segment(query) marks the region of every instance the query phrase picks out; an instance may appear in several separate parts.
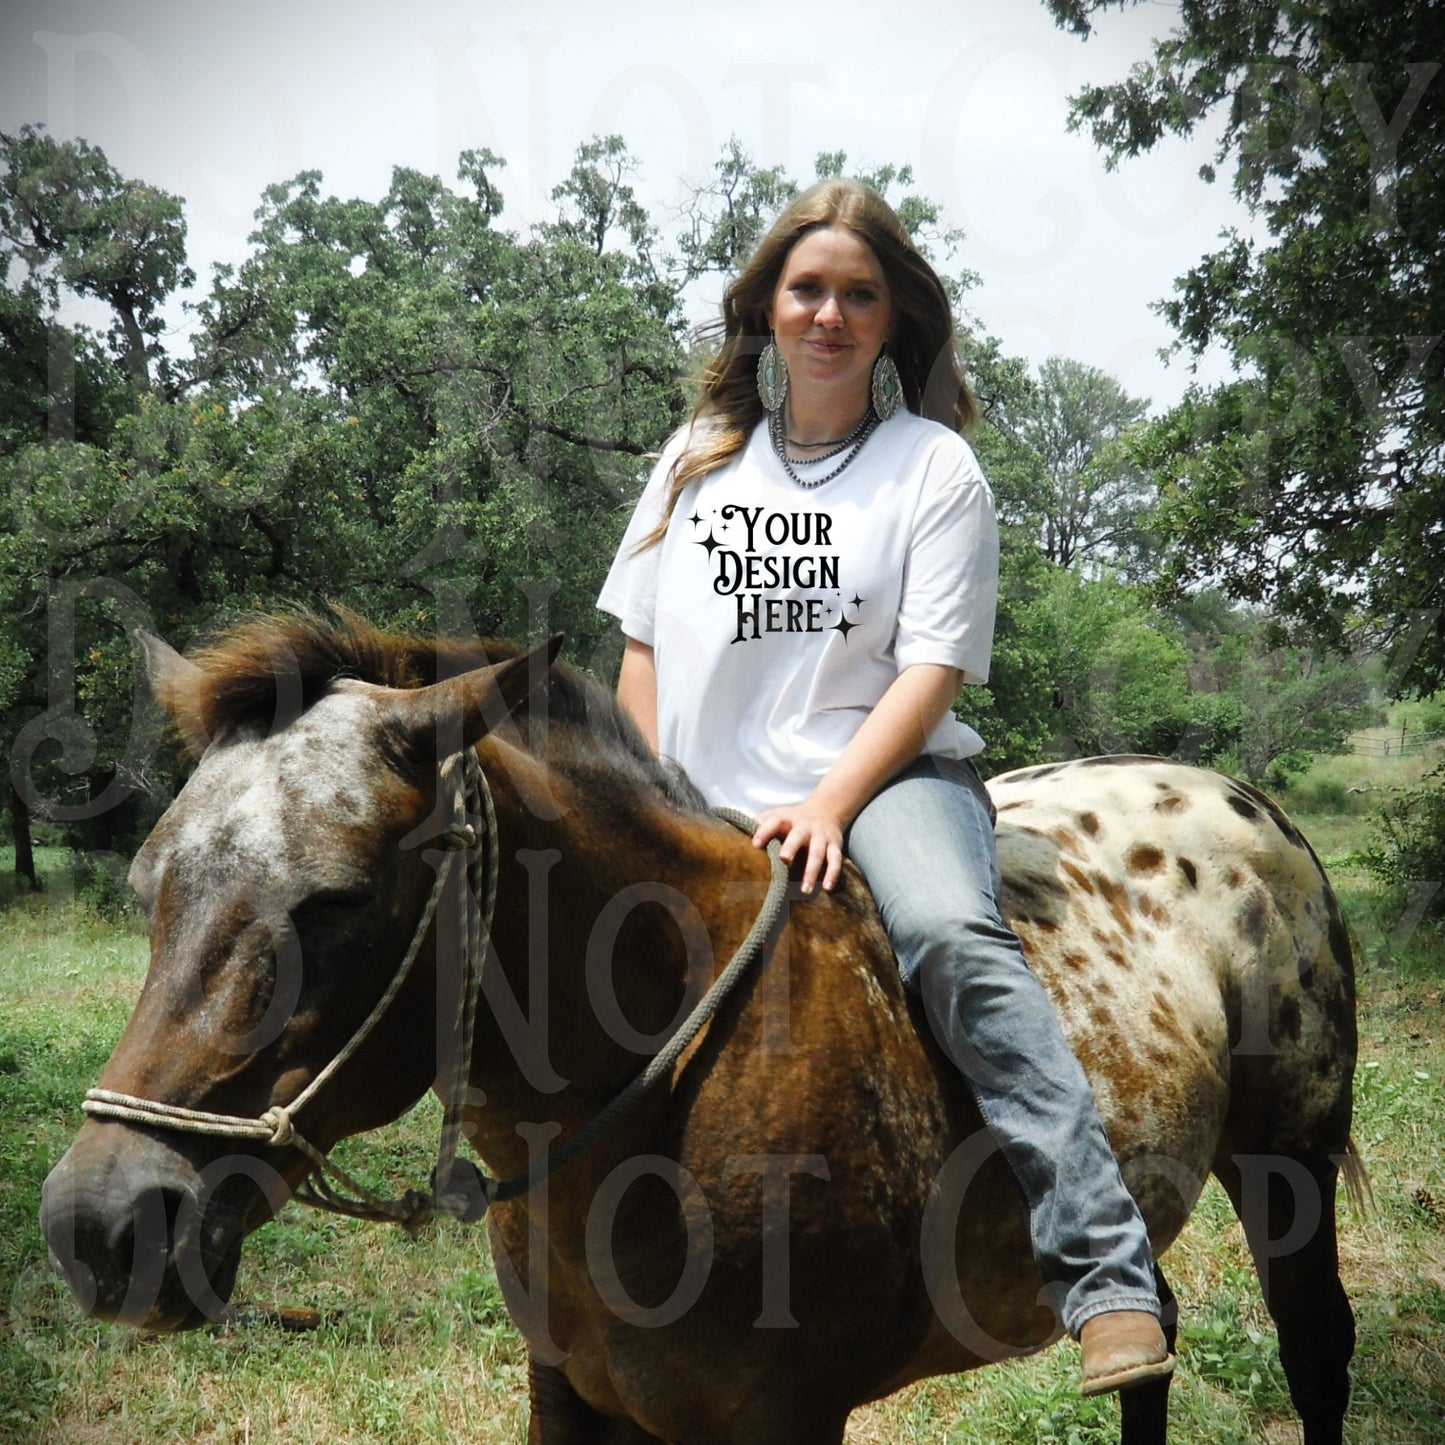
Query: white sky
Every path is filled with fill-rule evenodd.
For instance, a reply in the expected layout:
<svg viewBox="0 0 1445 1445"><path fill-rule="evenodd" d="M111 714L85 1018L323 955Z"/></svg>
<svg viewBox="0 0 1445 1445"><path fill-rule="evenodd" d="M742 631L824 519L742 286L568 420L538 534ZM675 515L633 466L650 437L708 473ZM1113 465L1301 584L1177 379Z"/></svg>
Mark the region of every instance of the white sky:
<svg viewBox="0 0 1445 1445"><path fill-rule="evenodd" d="M1109 175L1088 137L1066 132L1067 97L1087 81L1119 78L1173 22L1175 6L1151 2L1115 17L1087 44L1054 28L1039 0L722 0L690 6L671 0L537 0L533 3L340 0L10 0L0 21L0 130L31 121L99 145L120 171L186 198L191 262L205 286L211 263L242 258L262 187L306 169L321 170L327 193L379 199L397 163L455 180L456 154L483 145L504 156L505 224L520 230L545 214L549 190L567 173L577 143L596 133L620 132L641 164L637 190L658 220L680 199L684 179L702 180L733 133L760 164L780 164L807 181L817 151L843 149L856 165L912 164L919 185L967 235L959 261L982 275L971 309L1008 350L1036 363L1053 353L1070 355L1114 373L1130 391L1162 405L1176 399L1190 379L1184 358L1166 367L1155 355L1171 334L1150 308L1230 224L1246 224L1224 184L1206 185L1196 174L1209 146L1173 142ZM1206 359L1207 375L1220 376L1224 362Z"/></svg>

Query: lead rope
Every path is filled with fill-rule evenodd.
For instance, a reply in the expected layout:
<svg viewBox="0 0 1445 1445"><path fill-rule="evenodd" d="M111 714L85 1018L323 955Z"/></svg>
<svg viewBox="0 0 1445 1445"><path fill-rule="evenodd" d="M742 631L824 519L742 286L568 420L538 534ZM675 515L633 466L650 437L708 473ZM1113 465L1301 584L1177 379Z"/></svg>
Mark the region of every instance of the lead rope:
<svg viewBox="0 0 1445 1445"><path fill-rule="evenodd" d="M779 858L780 840L772 839L767 846L770 863L770 881L762 906L748 933L729 962L663 1049L597 1114L560 1145L547 1153L536 1171L524 1171L504 1180L481 1176L486 1206L521 1196L547 1180L591 1146L672 1069L703 1027L717 1014L762 951L785 911L789 868ZM714 808L714 814L749 835L756 830L756 821L736 809Z"/></svg>

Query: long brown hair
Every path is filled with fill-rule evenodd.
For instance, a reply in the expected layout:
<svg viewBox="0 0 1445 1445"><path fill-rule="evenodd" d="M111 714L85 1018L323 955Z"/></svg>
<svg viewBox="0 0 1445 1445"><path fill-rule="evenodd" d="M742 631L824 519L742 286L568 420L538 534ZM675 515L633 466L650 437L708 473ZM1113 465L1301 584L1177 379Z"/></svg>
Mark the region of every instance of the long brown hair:
<svg viewBox="0 0 1445 1445"><path fill-rule="evenodd" d="M641 543L642 551L662 541L681 492L691 483L727 462L741 450L764 412L756 385L757 360L769 334L767 314L792 247L809 231L830 226L845 226L867 244L879 261L889 287L895 322L889 349L901 376L905 404L912 411L963 432L977 419L977 406L963 373L956 346L951 304L937 273L917 249L896 213L876 191L851 178L822 181L795 198L778 218L749 262L725 291L720 319L702 333L714 349L702 372L701 396L693 414L699 437L674 463L663 520Z"/></svg>

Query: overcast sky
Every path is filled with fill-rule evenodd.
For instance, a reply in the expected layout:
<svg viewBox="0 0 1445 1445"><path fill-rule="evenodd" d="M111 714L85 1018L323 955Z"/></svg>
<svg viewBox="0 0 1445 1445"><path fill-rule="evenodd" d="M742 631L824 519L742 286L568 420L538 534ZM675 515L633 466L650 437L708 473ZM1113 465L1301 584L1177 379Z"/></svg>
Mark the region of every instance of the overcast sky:
<svg viewBox="0 0 1445 1445"><path fill-rule="evenodd" d="M636 188L658 218L707 173L731 134L758 160L808 180L818 151L843 149L856 165L907 164L967 238L959 261L982 276L971 307L986 328L1032 362L1063 353L1112 371L1131 392L1163 405L1177 398L1189 379L1185 362L1156 359L1171 333L1150 308L1230 224L1244 224L1225 184L1206 185L1196 174L1209 145L1173 142L1108 174L1090 140L1066 131L1067 97L1087 81L1119 78L1173 22L1175 6L1150 2L1117 17L1086 43L1053 27L1040 0L763 0L682 5L675 0L543 0L530 4L305 0L10 0L0 21L0 130L41 121L60 139L78 135L100 146L121 172L186 198L191 260L204 285L213 262L241 259L262 187L304 169L321 170L327 192L378 199L398 163L453 179L460 150L485 145L504 157L505 224L520 230L541 217L580 140L618 131L641 163Z"/></svg>

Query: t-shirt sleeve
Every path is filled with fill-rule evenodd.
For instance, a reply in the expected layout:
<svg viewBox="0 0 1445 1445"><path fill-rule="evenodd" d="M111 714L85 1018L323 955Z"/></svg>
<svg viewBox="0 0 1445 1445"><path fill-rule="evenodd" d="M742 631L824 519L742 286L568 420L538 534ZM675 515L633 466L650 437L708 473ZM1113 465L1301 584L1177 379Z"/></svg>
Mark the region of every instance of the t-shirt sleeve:
<svg viewBox="0 0 1445 1445"><path fill-rule="evenodd" d="M940 466L937 479L927 478L921 494L908 549L895 644L898 669L920 663L936 663L961 669L966 684L987 681L997 606L999 551L997 523L992 493L969 446L956 439L948 451L958 449L948 465Z"/></svg>
<svg viewBox="0 0 1445 1445"><path fill-rule="evenodd" d="M672 466L681 449L675 437L661 455L635 508L597 601L598 608L617 617L626 636L650 646L654 644L657 591L662 552L661 543L639 551L640 544L662 520Z"/></svg>

